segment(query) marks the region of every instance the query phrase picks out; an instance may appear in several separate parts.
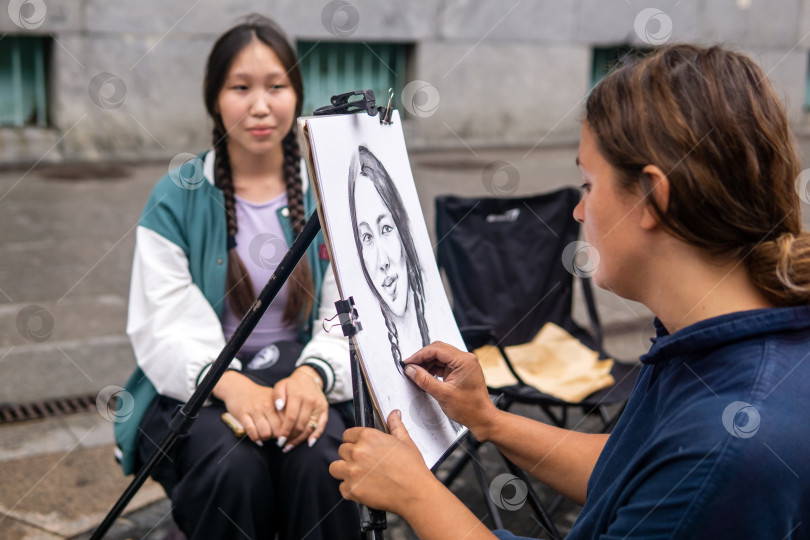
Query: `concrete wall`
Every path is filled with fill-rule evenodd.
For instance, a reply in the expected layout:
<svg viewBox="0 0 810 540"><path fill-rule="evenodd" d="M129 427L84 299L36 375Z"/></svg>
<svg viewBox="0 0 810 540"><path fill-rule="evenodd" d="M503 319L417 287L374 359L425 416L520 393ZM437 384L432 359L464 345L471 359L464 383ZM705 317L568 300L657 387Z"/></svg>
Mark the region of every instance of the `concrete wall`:
<svg viewBox="0 0 810 540"><path fill-rule="evenodd" d="M274 16L295 40L409 41L416 44L409 81L417 81L397 97L400 106L413 111L405 130L412 146L477 147L499 145L532 146L576 139L582 103L590 82L592 47L631 43L687 41L706 43L722 41L759 59L783 96L794 127L805 132L804 99L810 43L810 0L676 0L643 2L639 0L414 0L407 2L368 0L234 0L175 0L168 2L153 0L10 0L8 13L0 13L0 33L50 35L54 38L51 111L52 130L0 129L0 163L89 159L162 159L183 152L195 152L208 144L210 129L202 104L201 85L204 62L213 40L245 13L260 12Z"/></svg>

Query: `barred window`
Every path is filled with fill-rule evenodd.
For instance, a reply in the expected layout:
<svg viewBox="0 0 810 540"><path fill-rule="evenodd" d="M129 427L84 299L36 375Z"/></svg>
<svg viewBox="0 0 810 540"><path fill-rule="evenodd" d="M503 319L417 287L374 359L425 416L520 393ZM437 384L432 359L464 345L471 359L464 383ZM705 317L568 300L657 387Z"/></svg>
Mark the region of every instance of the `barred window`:
<svg viewBox="0 0 810 540"><path fill-rule="evenodd" d="M0 125L17 127L32 126L46 127L48 123L48 92L47 69L51 48L51 39L47 37L17 36L6 36L0 40Z"/></svg>

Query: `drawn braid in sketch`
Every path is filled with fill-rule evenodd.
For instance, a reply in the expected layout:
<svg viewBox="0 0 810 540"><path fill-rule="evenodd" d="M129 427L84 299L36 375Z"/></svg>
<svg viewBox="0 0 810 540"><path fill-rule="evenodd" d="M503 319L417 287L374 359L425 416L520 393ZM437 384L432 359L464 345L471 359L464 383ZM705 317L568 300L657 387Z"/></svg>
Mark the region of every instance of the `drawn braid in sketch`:
<svg viewBox="0 0 810 540"><path fill-rule="evenodd" d="M401 373L402 349L409 354L430 343L428 328L425 318L424 293L421 268L411 232L408 215L398 191L386 169L374 154L364 146L359 146L352 159L349 174L349 202L353 233L362 270L369 287L377 299L387 328L392 354L397 370Z"/></svg>

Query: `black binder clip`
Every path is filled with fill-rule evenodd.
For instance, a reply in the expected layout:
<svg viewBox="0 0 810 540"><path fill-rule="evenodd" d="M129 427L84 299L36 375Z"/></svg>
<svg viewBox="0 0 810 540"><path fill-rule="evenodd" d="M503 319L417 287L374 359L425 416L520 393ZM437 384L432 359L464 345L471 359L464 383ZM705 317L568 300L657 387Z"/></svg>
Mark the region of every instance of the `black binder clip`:
<svg viewBox="0 0 810 540"><path fill-rule="evenodd" d="M335 302L337 313L344 336L351 337L362 330L362 326L359 320L353 297L350 297L346 300L342 300Z"/></svg>
<svg viewBox="0 0 810 540"><path fill-rule="evenodd" d="M358 90L332 96L330 100L331 104L317 109L312 113L317 116L321 115L340 114L351 114L365 111L369 116L374 116L377 112L375 97L373 90ZM348 100L353 96L359 96L364 96L353 101Z"/></svg>

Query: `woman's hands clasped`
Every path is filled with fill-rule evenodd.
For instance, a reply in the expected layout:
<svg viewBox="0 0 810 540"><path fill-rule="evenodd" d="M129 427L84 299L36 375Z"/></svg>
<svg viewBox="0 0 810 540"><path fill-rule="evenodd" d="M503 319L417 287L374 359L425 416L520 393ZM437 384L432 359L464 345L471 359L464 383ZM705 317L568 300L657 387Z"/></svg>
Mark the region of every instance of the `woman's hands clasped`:
<svg viewBox="0 0 810 540"><path fill-rule="evenodd" d="M223 401L228 412L242 424L248 437L255 442L276 438L278 446L287 452L306 440L310 448L323 433L327 422L329 409L327 400L321 389L322 385L316 371L308 366L300 366L288 377L281 380L273 387L260 386L239 372L229 371L224 374L214 391L215 396Z"/></svg>
<svg viewBox="0 0 810 540"><path fill-rule="evenodd" d="M327 400L322 390L323 383L315 370L308 366L300 366L288 377L278 382L274 388L275 399L274 406L281 416L283 421L277 433L278 445L287 452L305 440L311 448L323 433L327 422L329 409Z"/></svg>

